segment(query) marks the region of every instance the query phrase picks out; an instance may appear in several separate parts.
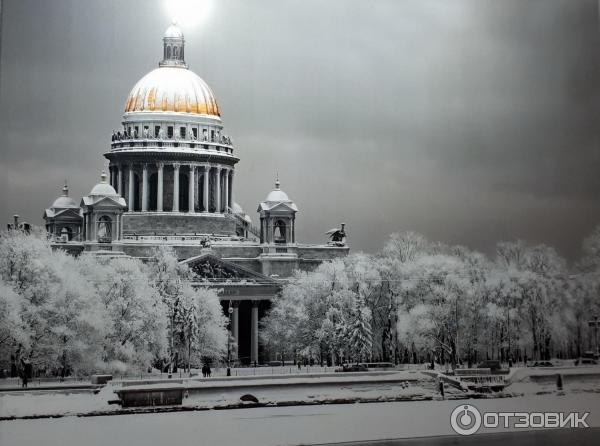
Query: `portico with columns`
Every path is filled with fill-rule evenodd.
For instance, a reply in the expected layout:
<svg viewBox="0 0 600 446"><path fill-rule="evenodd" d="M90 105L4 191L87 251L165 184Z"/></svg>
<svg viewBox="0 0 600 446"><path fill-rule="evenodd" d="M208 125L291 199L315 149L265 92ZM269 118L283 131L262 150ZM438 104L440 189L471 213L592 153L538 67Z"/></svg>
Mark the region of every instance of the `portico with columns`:
<svg viewBox="0 0 600 446"><path fill-rule="evenodd" d="M195 287L211 287L217 291L225 314L229 314L228 308L232 308L229 328L233 341L232 351L238 356L234 360L240 363L251 364L264 362L266 353L260 343L259 328L259 321L269 309L271 300L280 292L281 284L274 279L219 257L215 251L208 249L202 254L185 260L181 262L190 268L192 275L191 284Z"/></svg>

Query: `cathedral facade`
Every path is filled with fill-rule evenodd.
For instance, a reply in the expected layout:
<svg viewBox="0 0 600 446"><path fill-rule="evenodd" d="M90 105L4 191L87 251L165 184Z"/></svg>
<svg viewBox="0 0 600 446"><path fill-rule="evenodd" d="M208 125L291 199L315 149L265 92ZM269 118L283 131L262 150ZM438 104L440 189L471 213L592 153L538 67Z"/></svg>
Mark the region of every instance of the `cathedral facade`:
<svg viewBox="0 0 600 446"><path fill-rule="evenodd" d="M296 216L299 208L282 189L278 178L273 188L258 205L258 225L234 200L235 169L238 163L231 137L225 133L220 109L214 94L205 82L189 69L185 61L185 40L180 28L173 23L163 36L163 58L158 67L140 79L132 89L126 100L121 130L113 132L110 148L104 155L108 162L108 172L103 172L100 181L78 204L69 195L66 183L61 194L44 213L46 228L54 246L78 255L84 252L108 256L128 256L150 260L158 246L171 246L181 262L187 264L193 273L193 285L211 287L217 290L224 310L231 318L230 329L236 344L235 350L241 363L260 363L272 359L259 342L259 321L288 278L297 270L310 271L323 262L348 255L344 227L330 231L331 240L319 245L303 244L296 241Z"/></svg>

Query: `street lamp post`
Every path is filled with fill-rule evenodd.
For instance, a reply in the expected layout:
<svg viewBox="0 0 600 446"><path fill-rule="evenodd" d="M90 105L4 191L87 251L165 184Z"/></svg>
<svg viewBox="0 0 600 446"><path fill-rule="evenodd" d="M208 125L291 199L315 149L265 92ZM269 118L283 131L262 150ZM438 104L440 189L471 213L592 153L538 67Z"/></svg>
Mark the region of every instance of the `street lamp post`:
<svg viewBox="0 0 600 446"><path fill-rule="evenodd" d="M228 314L229 321L228 328L228 335L227 356L227 376L231 376L230 364L231 354L231 318L233 311L232 302L231 300L229 301Z"/></svg>
<svg viewBox="0 0 600 446"><path fill-rule="evenodd" d="M595 349L595 356L598 357L600 356L599 346L598 341L598 330L600 326L599 316L594 316L594 320L588 322L589 326L594 328Z"/></svg>

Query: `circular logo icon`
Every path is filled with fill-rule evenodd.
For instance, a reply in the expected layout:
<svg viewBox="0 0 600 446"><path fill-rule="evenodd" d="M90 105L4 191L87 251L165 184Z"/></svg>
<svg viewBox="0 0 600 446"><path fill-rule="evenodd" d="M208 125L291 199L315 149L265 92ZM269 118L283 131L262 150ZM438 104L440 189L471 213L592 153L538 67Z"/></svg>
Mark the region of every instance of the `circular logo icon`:
<svg viewBox="0 0 600 446"><path fill-rule="evenodd" d="M481 425L482 419L481 414L478 409L471 405L460 405L453 410L450 422L452 427L455 432L461 435L470 435L477 432Z"/></svg>

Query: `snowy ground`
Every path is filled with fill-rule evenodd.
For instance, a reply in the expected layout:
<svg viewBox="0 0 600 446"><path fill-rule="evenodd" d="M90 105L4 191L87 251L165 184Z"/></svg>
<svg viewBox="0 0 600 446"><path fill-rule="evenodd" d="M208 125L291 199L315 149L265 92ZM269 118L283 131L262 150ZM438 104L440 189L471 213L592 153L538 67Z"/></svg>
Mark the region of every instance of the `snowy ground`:
<svg viewBox="0 0 600 446"><path fill-rule="evenodd" d="M268 408L115 416L5 421L0 423L0 444L15 446L69 446L75 444L90 446L125 443L129 446L145 446L175 444L237 445L290 445L443 435L453 435L449 423L450 413L460 402L447 401L430 401ZM480 411L589 411L588 424L592 427L600 427L600 394L558 395L462 401L475 405ZM491 431L483 429L477 434ZM502 427L494 431L504 431Z"/></svg>

